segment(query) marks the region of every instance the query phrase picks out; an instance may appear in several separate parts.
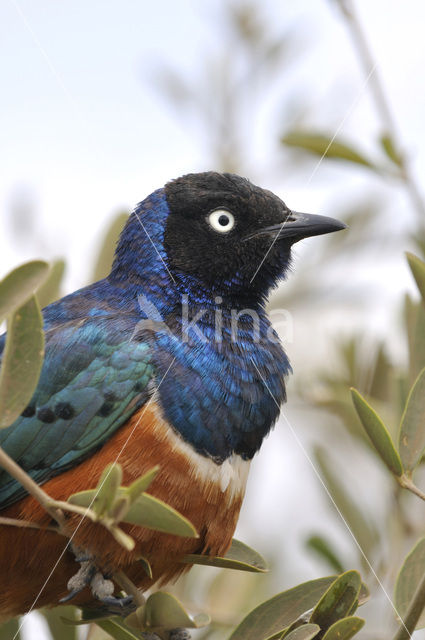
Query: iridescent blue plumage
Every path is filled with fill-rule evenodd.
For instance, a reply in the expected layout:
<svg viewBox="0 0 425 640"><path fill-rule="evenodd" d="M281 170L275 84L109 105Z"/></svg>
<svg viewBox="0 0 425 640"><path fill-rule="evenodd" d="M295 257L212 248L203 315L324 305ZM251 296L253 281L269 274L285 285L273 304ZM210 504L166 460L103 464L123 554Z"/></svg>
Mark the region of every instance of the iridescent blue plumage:
<svg viewBox="0 0 425 640"><path fill-rule="evenodd" d="M90 456L158 389L158 401L171 427L198 452L212 458L219 464L234 453L246 458L252 458L275 421L285 394L283 378L290 370L288 361L266 316L263 306L264 297L290 259L287 251L273 269L273 277L265 272L270 281L254 290L250 298L242 290L245 262L231 276L226 272L209 287L192 272L186 273L173 265L167 252L164 235L170 211L165 190L160 189L143 201L132 214L120 238L112 271L109 277L64 298L45 309L46 355L41 377L34 397L22 416L10 427L0 432L0 444L36 481L43 482ZM3 471L0 475L0 507L6 506L21 497L25 491ZM254 335L251 318L241 315L236 340L232 339L236 290L243 301L236 310L248 305L258 315L259 333ZM151 326L146 309L140 308L140 294L156 309L164 325ZM182 318L185 304L191 317L203 309L197 328L186 332ZM218 312L221 324L221 339L216 338L216 322Z"/></svg>

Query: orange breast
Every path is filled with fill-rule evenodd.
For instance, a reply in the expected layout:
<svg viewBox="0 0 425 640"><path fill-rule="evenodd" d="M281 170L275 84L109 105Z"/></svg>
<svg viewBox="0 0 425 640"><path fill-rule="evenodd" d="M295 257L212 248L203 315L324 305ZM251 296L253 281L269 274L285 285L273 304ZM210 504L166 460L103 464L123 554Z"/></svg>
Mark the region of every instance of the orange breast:
<svg viewBox="0 0 425 640"><path fill-rule="evenodd" d="M104 528L74 515L70 521L75 531L74 543L96 557L98 564L106 570L122 568L141 588L147 588L157 581L163 583L178 576L186 566L177 562L179 556L188 553L207 551L215 556L225 553L229 546L236 524L244 493L248 464L239 460L220 466L196 453L176 435L160 415L159 408L153 403L138 412L94 455L76 467L52 479L43 485L44 490L55 499L66 500L72 493L95 487L102 471L109 462L117 461L122 465L125 486L156 465L160 465L160 471L149 489L150 493L172 505L193 523L200 535L199 539L182 538L128 525L122 526L136 541L136 548L130 553L119 546ZM67 593L66 586L68 580L79 568L72 553L66 549L67 539L52 532L0 526L0 618L20 614L32 608L55 604ZM49 520L44 511L33 498L27 497L1 512L2 516L25 519L47 524ZM136 559L140 555L147 557L152 565L153 581L149 579ZM91 593L87 589L73 602L81 604L91 601Z"/></svg>

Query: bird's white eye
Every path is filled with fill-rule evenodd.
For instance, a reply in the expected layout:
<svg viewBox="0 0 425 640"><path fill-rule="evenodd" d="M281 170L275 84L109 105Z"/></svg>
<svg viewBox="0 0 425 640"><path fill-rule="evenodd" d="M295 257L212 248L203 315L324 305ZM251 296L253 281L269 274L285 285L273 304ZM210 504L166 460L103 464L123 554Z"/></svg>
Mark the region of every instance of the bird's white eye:
<svg viewBox="0 0 425 640"><path fill-rule="evenodd" d="M214 211L209 214L207 219L211 227L216 231L223 233L230 232L228 231L232 230L235 224L235 219L232 213L224 209L219 209Z"/></svg>

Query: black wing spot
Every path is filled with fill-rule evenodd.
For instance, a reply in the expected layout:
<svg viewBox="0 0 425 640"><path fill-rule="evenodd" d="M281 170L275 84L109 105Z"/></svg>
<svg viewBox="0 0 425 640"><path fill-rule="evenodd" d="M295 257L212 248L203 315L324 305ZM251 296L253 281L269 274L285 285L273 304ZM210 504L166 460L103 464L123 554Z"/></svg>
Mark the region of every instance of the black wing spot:
<svg viewBox="0 0 425 640"><path fill-rule="evenodd" d="M57 417L65 420L69 420L75 416L75 410L70 403L66 402L60 402L56 404L54 411Z"/></svg>
<svg viewBox="0 0 425 640"><path fill-rule="evenodd" d="M104 417L108 416L112 412L114 408L114 403L112 402L108 402L108 401L103 403L103 404L100 408L97 413L98 416Z"/></svg>
<svg viewBox="0 0 425 640"><path fill-rule="evenodd" d="M53 423L56 419L56 417L53 411L48 407L41 407L37 412L37 418L43 422L48 423Z"/></svg>
<svg viewBox="0 0 425 640"><path fill-rule="evenodd" d="M34 405L28 405L23 411L21 414L22 417L31 417L35 415L36 410Z"/></svg>

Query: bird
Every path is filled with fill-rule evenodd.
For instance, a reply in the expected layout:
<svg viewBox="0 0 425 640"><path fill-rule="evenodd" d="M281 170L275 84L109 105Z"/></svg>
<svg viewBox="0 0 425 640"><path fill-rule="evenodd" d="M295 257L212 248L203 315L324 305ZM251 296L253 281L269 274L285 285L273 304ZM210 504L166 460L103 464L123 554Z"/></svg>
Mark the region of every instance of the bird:
<svg viewBox="0 0 425 640"><path fill-rule="evenodd" d="M27 407L12 425L0 431L0 446L55 500L67 500L71 494L95 487L105 466L117 460L122 467L125 486L158 464L159 471L148 491L186 516L198 531L198 538L185 538L131 525L122 526L137 542L133 551L126 550L100 525L74 515L68 521L75 526L73 542L105 576L111 569L122 570L142 590L176 579L182 572L181 556L197 552L221 556L229 549L243 499L250 462L275 423L286 396L285 379L291 372L290 362L267 315L266 303L271 290L290 273L292 245L305 238L341 230L347 225L332 218L292 211L278 196L238 175L211 171L187 174L170 181L140 202L130 214L118 241L110 275L70 294L44 308L45 357L38 385ZM33 521L47 528L34 529L0 525L0 620L4 620L42 606L55 606L68 595L67 585L81 562L63 537L49 529L50 515L4 470L0 472L0 516ZM76 605L89 607L94 598L89 585L73 598ZM150 578L138 559L143 556L153 568ZM0 339L0 357L5 345L5 334Z"/></svg>

